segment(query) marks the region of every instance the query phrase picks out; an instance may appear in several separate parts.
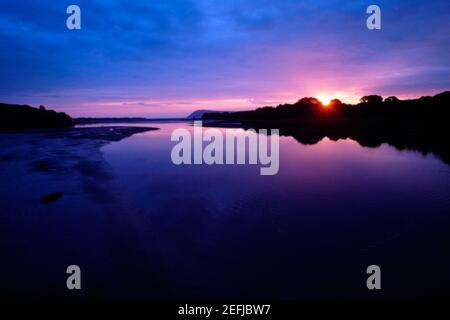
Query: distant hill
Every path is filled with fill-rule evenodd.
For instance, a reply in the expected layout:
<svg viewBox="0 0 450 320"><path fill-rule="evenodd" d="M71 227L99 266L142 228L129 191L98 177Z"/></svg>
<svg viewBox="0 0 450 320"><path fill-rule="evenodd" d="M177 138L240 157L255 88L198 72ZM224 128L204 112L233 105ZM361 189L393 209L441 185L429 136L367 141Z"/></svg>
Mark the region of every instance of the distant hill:
<svg viewBox="0 0 450 320"><path fill-rule="evenodd" d="M71 117L64 113L59 113L52 110L48 110L41 106L38 108L34 108L28 105L22 105L6 104L0 103L0 130L14 130L23 129L46 128L64 128L73 126L74 123Z"/></svg>
<svg viewBox="0 0 450 320"><path fill-rule="evenodd" d="M222 111L204 110L197 110L190 114L187 118L189 120L200 120L202 119L204 114L209 114L222 113Z"/></svg>

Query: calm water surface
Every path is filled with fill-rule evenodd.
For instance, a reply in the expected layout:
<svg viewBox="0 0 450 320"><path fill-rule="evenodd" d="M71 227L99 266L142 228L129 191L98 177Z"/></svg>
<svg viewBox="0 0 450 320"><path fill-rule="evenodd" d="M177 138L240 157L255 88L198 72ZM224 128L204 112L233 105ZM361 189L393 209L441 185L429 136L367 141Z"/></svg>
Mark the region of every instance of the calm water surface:
<svg viewBox="0 0 450 320"><path fill-rule="evenodd" d="M147 272L141 276L141 288L127 288L138 296L187 297L309 298L408 297L450 296L450 261L449 257L450 229L450 168L432 155L424 156L415 152L397 150L387 144L377 148L365 148L351 140L332 141L326 138L314 145L303 145L290 137L280 137L280 170L276 176L261 176L257 165L214 166L200 165L174 166L169 155L175 143L169 140L173 129L183 127L193 131L190 125L182 123L150 124L159 127L159 131L140 134L103 148L104 155L124 189L135 211L136 231L143 246L139 250L139 262L123 255L129 266L123 270L132 270L138 265ZM382 270L382 292L368 292L365 286L367 265L378 264Z"/></svg>
<svg viewBox="0 0 450 320"><path fill-rule="evenodd" d="M152 123L142 124L161 128L102 146L101 153L89 139L83 141L51 138L44 134L1 135L0 140L0 232L1 236L0 297L63 297L183 299L194 298L274 298L281 299L450 297L450 167L431 155L426 156L410 151L399 151L385 144L377 148L366 148L351 140L332 141L326 138L313 145L304 145L291 137L280 137L280 170L276 176L261 176L259 165L173 165L170 156L175 143L170 141L172 130L179 128L193 129L188 123ZM366 268L373 264L381 266L383 290L370 293L366 288ZM72 264L80 265L82 272L82 290L77 293L66 289L66 267ZM41 196L60 191L63 198L48 204L39 203Z"/></svg>

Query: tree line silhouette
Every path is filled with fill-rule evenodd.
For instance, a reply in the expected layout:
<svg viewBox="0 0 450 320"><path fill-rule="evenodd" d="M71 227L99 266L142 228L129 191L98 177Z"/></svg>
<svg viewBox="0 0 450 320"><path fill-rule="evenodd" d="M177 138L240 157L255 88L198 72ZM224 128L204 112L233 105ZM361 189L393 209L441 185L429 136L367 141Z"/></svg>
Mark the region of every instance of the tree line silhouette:
<svg viewBox="0 0 450 320"><path fill-rule="evenodd" d="M436 117L449 116L450 110L448 106L450 103L450 91L446 91L432 97L428 96L410 100L401 100L394 96L389 97L385 99L377 95L371 95L362 97L359 103L355 105L342 103L339 99L331 100L329 104L323 105L318 99L310 97L306 97L299 100L293 104L282 104L275 107L267 106L250 111L211 113L206 113L202 116L204 120L218 120L265 121L283 123L291 123L300 120L322 119L343 120L370 120L372 119L389 121L394 120L406 121L407 120L418 120L423 121L427 119L434 121Z"/></svg>
<svg viewBox="0 0 450 320"><path fill-rule="evenodd" d="M71 117L64 113L54 111L45 109L45 107L41 106L37 109L27 105L17 105L0 103L0 130L13 130L24 129L47 128L60 128L71 127L74 123Z"/></svg>
<svg viewBox="0 0 450 320"><path fill-rule="evenodd" d="M450 110L450 90L433 96L427 96L416 99L401 100L393 96L384 99L377 95L370 95L362 97L359 103L354 105L343 103L337 99L332 100L329 104L323 105L318 99L309 97L303 98L293 104L282 104L276 107L264 107L251 111L212 113L204 114L203 120L211 126L238 126L245 129L276 128L280 129L280 134L293 137L302 144L314 144L327 137L333 140L351 138L366 147L377 147L386 142L400 150L415 150L424 154L432 153L438 156L446 163L450 165L450 144L448 139L450 128L449 122Z"/></svg>

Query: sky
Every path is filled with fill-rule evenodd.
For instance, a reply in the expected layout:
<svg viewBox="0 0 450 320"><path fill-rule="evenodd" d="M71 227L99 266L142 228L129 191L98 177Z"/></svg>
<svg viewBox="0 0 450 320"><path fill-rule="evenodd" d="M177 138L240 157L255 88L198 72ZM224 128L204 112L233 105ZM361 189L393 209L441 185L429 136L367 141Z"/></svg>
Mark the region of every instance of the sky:
<svg viewBox="0 0 450 320"><path fill-rule="evenodd" d="M347 0L76 0L64 1L22 0L0 2L0 102L39 105L67 113L72 116L125 116L170 117L185 116L198 109L225 110L245 110L263 106L295 101L305 96L313 96L328 99L334 97L350 103L357 102L362 95L373 94L410 98L433 94L450 89L450 0L387 0ZM66 7L76 3L81 9L81 30L67 30L66 25ZM366 26L366 7L376 3L381 9L381 30L368 30Z"/></svg>

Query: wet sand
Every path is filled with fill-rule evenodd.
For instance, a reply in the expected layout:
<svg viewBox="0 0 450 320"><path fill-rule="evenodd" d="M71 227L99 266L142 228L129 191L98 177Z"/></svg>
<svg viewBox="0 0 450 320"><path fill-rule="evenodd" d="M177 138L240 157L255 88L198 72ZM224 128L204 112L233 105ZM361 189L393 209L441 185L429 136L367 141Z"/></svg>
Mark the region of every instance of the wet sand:
<svg viewBox="0 0 450 320"><path fill-rule="evenodd" d="M40 130L0 133L0 224L2 261L0 271L3 276L1 297L60 297L77 295L65 289L66 267L74 263L82 268L84 284L83 296L107 297L131 279L121 279L121 268L128 268L122 257L131 257L138 262L140 258L133 253L138 252L140 244L134 225L136 211L127 199L126 192L114 176L113 170L105 160L100 149L107 144L124 139L132 135L158 129L137 127L100 127L96 128L78 128L59 130Z"/></svg>

